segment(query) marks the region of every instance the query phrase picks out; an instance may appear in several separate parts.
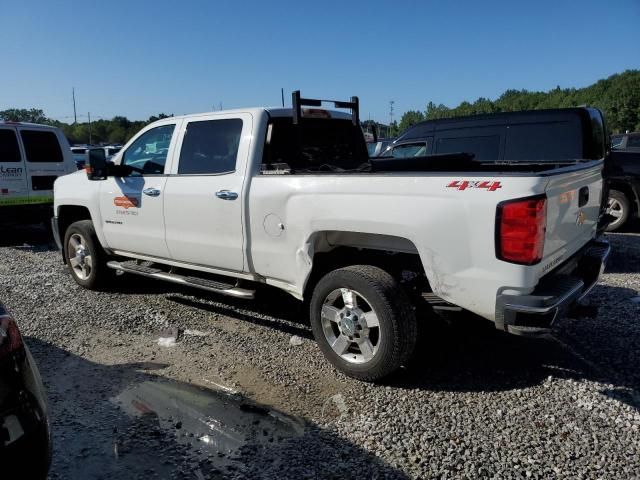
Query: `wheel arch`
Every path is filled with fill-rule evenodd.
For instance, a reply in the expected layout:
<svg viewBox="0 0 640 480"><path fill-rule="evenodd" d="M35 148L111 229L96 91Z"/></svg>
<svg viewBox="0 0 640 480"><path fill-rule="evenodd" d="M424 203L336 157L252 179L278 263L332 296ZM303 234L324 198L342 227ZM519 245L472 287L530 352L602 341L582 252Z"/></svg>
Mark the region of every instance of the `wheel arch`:
<svg viewBox="0 0 640 480"><path fill-rule="evenodd" d="M74 205L63 205L58 207L57 214L57 222L58 233L63 244L61 251L63 262L66 262L66 256L64 242L65 233L69 226L75 222L82 220L89 220L94 221L89 210L86 206Z"/></svg>
<svg viewBox="0 0 640 480"><path fill-rule="evenodd" d="M326 230L315 232L309 237L302 250L306 266L302 283L302 295L305 300L310 298L311 292L317 281L330 271L347 266L357 264L365 264L379 267L398 276L404 269L414 271L423 275L429 283L429 279L425 267L415 243L410 239L398 236L338 230Z"/></svg>

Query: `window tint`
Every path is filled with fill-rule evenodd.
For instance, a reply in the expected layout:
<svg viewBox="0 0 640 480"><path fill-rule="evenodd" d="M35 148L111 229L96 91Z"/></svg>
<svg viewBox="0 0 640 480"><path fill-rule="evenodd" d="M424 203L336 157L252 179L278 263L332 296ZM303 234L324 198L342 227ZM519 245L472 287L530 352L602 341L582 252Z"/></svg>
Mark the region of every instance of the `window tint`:
<svg viewBox="0 0 640 480"><path fill-rule="evenodd" d="M580 124L576 122L548 122L550 123L511 125L507 130L504 160L535 161L548 161L572 159L579 159L583 157L583 137Z"/></svg>
<svg viewBox="0 0 640 480"><path fill-rule="evenodd" d="M53 185L55 181L58 177L54 175L52 176L31 176L32 190L34 191L49 190L53 190Z"/></svg>
<svg viewBox="0 0 640 480"><path fill-rule="evenodd" d="M181 150L178 170L178 174L213 174L233 172L236 167L236 161L243 123L241 119L224 119L220 120L197 121L188 123Z"/></svg>
<svg viewBox="0 0 640 480"><path fill-rule="evenodd" d="M459 137L455 138L438 138L436 144L435 153L441 154L446 153L457 153L461 152L468 153L472 153L475 155L474 160L478 161L493 160L499 159L500 135L493 135L491 136Z"/></svg>
<svg viewBox="0 0 640 480"><path fill-rule="evenodd" d="M399 145L393 148L391 154L395 158L402 158L423 156L428 155L430 150L429 145L431 139L427 139L427 142L418 142L409 144L405 144Z"/></svg>
<svg viewBox="0 0 640 480"><path fill-rule="evenodd" d="M168 151L175 125L165 125L151 129L135 140L123 154L122 164L130 166L136 169L131 175L150 174L160 174L164 173L164 167L166 162Z"/></svg>
<svg viewBox="0 0 640 480"><path fill-rule="evenodd" d="M640 147L640 135L630 135L627 140L627 148L634 147Z"/></svg>
<svg viewBox="0 0 640 480"><path fill-rule="evenodd" d="M613 135L612 134L611 139L612 148L620 148L622 145L622 141L623 143L624 136L620 135Z"/></svg>
<svg viewBox="0 0 640 480"><path fill-rule="evenodd" d="M17 139L15 132L13 130L5 129L0 129L0 162L17 162L21 161L21 156Z"/></svg>
<svg viewBox="0 0 640 480"><path fill-rule="evenodd" d="M273 118L269 125L263 159L263 172L285 166L299 172L312 171L324 171L328 172L355 169L361 166L369 157L360 127L354 126L351 120L335 119L307 118L302 119L298 125L294 125L290 117Z"/></svg>
<svg viewBox="0 0 640 480"><path fill-rule="evenodd" d="M51 131L21 130L21 135L25 150L27 160L30 162L40 162L55 163L63 161L63 155L56 134Z"/></svg>

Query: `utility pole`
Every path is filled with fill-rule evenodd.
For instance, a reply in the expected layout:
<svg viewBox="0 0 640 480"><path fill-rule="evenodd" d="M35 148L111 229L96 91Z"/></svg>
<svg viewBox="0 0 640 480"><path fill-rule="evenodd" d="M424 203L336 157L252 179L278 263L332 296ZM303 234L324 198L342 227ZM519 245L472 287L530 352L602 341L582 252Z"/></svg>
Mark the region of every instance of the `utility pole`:
<svg viewBox="0 0 640 480"><path fill-rule="evenodd" d="M89 137L89 145L92 145L92 138L91 125L91 121L90 112L88 112L88 119Z"/></svg>
<svg viewBox="0 0 640 480"><path fill-rule="evenodd" d="M281 93L282 107L284 107L285 106L284 101L284 90L285 89L281 88Z"/></svg>
<svg viewBox="0 0 640 480"><path fill-rule="evenodd" d="M393 122L394 108L394 100L390 100L389 105L390 103L390 114L389 112L390 118L390 127Z"/></svg>
<svg viewBox="0 0 640 480"><path fill-rule="evenodd" d="M72 88L73 107L74 113L74 124L78 123L77 122L76 106L75 95L75 90L73 86Z"/></svg>

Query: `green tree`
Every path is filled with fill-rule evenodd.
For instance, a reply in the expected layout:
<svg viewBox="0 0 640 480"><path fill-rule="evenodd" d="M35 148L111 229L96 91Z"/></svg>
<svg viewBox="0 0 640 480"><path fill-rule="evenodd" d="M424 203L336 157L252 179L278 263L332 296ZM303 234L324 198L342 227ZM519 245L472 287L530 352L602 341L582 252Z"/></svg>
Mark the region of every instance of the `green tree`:
<svg viewBox="0 0 640 480"><path fill-rule="evenodd" d="M1 111L0 112L0 119L7 121L37 123L51 123L51 120L45 116L43 110L34 108L28 109L22 109L13 108Z"/></svg>
<svg viewBox="0 0 640 480"><path fill-rule="evenodd" d="M405 112L401 118L400 122L398 126L400 132L402 132L413 125L422 121L425 120L425 116L423 112L419 111L410 110L410 111Z"/></svg>
<svg viewBox="0 0 640 480"><path fill-rule="evenodd" d="M562 88L558 86L546 92L510 89L506 91L495 100L486 99L481 97L472 103L465 101L452 108L430 102L426 105L425 118L432 119L487 113L528 110L573 107L587 105L599 108L604 114L609 129L613 132L629 130L640 130L640 70L628 70L622 73L613 75L585 88Z"/></svg>
<svg viewBox="0 0 640 480"><path fill-rule="evenodd" d="M390 139L399 135L400 131L397 121L394 120L388 127L389 137Z"/></svg>
<svg viewBox="0 0 640 480"><path fill-rule="evenodd" d="M442 104L437 105L431 101L427 103L425 115L427 120L432 120L440 118L446 118L451 116L451 109Z"/></svg>

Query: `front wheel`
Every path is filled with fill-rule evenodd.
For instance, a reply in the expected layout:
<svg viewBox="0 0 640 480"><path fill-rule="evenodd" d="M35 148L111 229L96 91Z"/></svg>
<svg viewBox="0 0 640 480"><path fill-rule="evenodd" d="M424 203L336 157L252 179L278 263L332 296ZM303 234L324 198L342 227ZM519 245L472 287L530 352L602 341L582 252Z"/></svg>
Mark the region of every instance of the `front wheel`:
<svg viewBox="0 0 640 480"><path fill-rule="evenodd" d="M366 381L376 381L388 376L409 360L414 350L417 334L417 322L411 301L395 279L387 272L377 267L366 265L355 265L332 271L323 277L315 287L310 305L311 324L315 339L323 353L334 366L349 376Z"/></svg>
<svg viewBox="0 0 640 480"><path fill-rule="evenodd" d="M107 256L100 244L91 220L81 220L70 225L65 232L64 245L67 264L76 283L87 289L95 290L105 286L115 273L106 266Z"/></svg>

